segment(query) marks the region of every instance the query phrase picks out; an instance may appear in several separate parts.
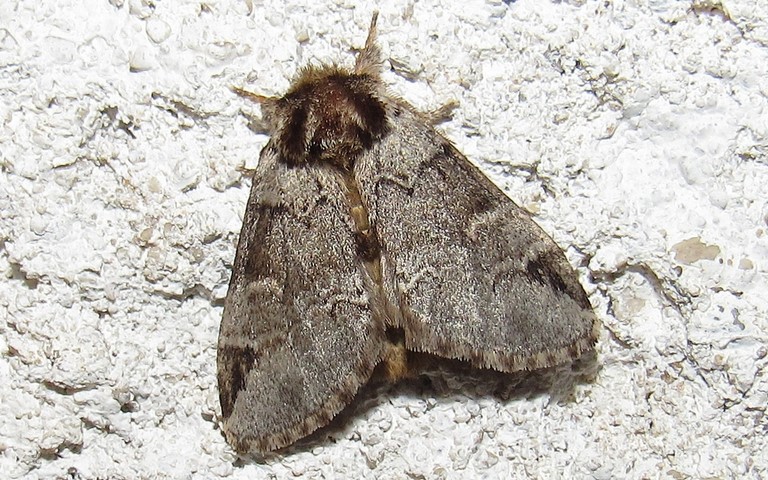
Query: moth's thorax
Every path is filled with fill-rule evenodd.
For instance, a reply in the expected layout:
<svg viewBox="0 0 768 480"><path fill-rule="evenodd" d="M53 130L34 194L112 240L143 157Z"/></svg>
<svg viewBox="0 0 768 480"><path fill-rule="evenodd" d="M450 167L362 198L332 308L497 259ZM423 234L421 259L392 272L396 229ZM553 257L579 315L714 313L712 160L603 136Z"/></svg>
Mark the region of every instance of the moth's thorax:
<svg viewBox="0 0 768 480"><path fill-rule="evenodd" d="M323 162L331 164L344 170L350 170L357 157L385 135L388 129L384 101L378 95L379 85L377 80L368 75L352 74L334 67L309 68L304 70L288 92L276 102L273 123L276 127L275 142L283 161L294 166Z"/></svg>

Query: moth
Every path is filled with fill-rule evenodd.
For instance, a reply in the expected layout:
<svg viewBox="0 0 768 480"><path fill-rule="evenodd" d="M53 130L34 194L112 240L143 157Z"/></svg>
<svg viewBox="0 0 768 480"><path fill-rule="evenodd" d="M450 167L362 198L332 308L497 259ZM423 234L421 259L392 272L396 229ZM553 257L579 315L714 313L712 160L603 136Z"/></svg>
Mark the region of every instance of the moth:
<svg viewBox="0 0 768 480"><path fill-rule="evenodd" d="M394 380L407 373L408 352L422 352L504 372L549 367L578 357L595 346L598 325L587 296L561 250L544 231L433 127L434 119L388 92L381 79L381 54L376 42L376 17L374 13L365 46L358 54L352 71L336 66L304 67L284 97L265 97L237 89L239 94L259 103L271 134L254 171L219 334L217 360L223 432L237 452L267 452L285 447L328 423L346 406L380 363Z"/></svg>

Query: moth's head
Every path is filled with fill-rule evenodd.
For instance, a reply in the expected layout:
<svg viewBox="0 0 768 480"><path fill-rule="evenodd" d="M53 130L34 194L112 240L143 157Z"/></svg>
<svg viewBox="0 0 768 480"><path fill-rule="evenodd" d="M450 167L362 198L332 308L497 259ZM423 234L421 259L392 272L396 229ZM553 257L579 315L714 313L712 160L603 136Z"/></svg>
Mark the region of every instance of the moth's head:
<svg viewBox="0 0 768 480"><path fill-rule="evenodd" d="M238 88L232 88L236 93L261 104L263 115L271 134L271 150L277 150L280 161L292 166L300 166L313 163L324 162L345 170L351 169L358 155L370 148L388 132L386 105L383 86L380 79L381 57L379 49L375 42L377 13L373 14L365 46L359 53L352 71L333 66L309 67L302 69L286 94L280 98L260 96Z"/></svg>
<svg viewBox="0 0 768 480"><path fill-rule="evenodd" d="M349 170L356 157L383 137L388 130L386 110L378 77L363 73L353 73L333 66L329 67L308 67L303 69L286 94L282 97L262 100L262 111L271 130L273 144L280 155L280 160L292 166L299 166L311 163L324 162Z"/></svg>

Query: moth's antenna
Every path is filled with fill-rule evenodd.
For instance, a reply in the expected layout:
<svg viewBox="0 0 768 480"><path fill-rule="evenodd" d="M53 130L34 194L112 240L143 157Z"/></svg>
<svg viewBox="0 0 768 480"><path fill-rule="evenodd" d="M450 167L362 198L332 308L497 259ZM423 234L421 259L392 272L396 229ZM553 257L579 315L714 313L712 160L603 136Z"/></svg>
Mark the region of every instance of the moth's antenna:
<svg viewBox="0 0 768 480"><path fill-rule="evenodd" d="M375 11L373 14L365 46L363 50L358 55L356 60L354 72L361 75L369 75L378 78L380 74L381 64L381 51L376 43L377 29L376 27L378 15L378 11Z"/></svg>
<svg viewBox="0 0 768 480"><path fill-rule="evenodd" d="M266 104L275 101L276 99L272 97L269 97L253 93L243 89L235 86L231 86L230 89L232 92L242 97L252 101L256 103L262 104Z"/></svg>

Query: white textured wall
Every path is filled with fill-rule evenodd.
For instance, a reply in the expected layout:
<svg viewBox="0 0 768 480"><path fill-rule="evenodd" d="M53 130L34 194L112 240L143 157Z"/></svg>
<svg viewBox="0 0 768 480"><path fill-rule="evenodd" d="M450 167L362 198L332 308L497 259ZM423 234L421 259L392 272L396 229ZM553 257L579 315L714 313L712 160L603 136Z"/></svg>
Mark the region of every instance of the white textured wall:
<svg viewBox="0 0 768 480"><path fill-rule="evenodd" d="M310 478L763 478L768 475L766 448L768 335L768 3L748 0L632 1L394 1L380 7L380 44L397 69L385 77L392 90L426 111L455 98L461 105L443 131L565 247L603 323L595 379L573 383L555 375L535 375L499 396L488 382L458 377L382 390L323 438L263 463L236 464L216 425L215 344L231 262L249 185L238 167L253 167L267 138L249 130L241 109L258 117L258 109L232 94L228 87L239 84L263 94L280 94L298 67L309 61L353 62L350 48L363 45L374 2L288 2L274 7L259 1L178 2L127 0L0 2L0 313L0 476L14 478L248 478L304 476Z"/></svg>

